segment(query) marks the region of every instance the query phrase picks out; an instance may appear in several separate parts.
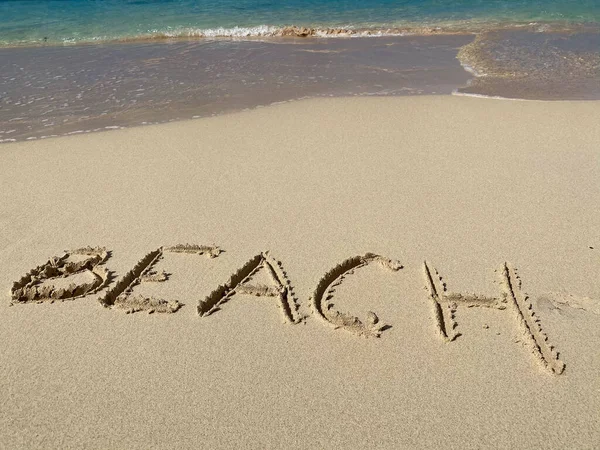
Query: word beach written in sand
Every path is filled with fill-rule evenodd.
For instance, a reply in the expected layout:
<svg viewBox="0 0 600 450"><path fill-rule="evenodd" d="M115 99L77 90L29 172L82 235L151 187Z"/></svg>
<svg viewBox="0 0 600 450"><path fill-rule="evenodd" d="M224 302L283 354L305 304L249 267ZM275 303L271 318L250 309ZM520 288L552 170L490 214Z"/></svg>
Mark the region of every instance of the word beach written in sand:
<svg viewBox="0 0 600 450"><path fill-rule="evenodd" d="M11 290L12 304L51 302L77 299L97 293L106 288L106 292L98 300L105 308L120 309L128 313L143 311L150 313L175 313L182 305L179 301L134 294L135 287L144 283L162 283L169 279L170 273L154 269L165 253L203 255L208 258L217 258L223 251L216 246L181 244L170 247L161 247L148 253L128 272L113 284L114 276L104 265L112 254L103 247L87 247L65 252L62 256L53 258L33 269L13 284ZM486 307L508 312L517 321L536 360L549 372L561 375L565 366L554 347L550 345L528 296L522 291L520 279L515 268L505 262L498 271L502 291L497 298L449 292L442 276L426 261L423 265L423 276L434 313L436 329L443 341L452 343L459 335L455 318L457 307ZM218 286L204 298L198 300L196 311L200 317L210 316L238 293L274 299L287 323L296 324L306 320L299 312L299 303L282 262L273 258L267 250L254 256L233 273L225 283ZM313 314L327 324L358 336L379 337L387 325L381 322L375 312L369 311L364 322L353 314L337 311L332 303L337 287L358 270L375 264L383 270L397 272L404 268L399 262L376 254L368 253L344 260L321 277L309 301ZM270 283L254 283L254 279L259 272L266 273Z"/></svg>

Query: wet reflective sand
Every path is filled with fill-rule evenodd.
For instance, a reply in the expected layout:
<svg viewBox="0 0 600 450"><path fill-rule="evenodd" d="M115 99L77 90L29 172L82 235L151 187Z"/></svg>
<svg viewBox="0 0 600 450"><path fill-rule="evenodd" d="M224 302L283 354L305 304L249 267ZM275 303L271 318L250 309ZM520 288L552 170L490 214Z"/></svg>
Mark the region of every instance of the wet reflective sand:
<svg viewBox="0 0 600 450"><path fill-rule="evenodd" d="M600 99L600 86L597 61L600 57L600 34L588 33L573 34L518 32L485 33L479 36L457 35L322 39L213 40L61 47L12 48L0 49L0 143L207 116L309 97L336 96L447 94L455 92L518 98L559 99ZM486 76L477 78L462 67L461 63L481 75L484 71Z"/></svg>
<svg viewBox="0 0 600 450"><path fill-rule="evenodd" d="M572 33L536 33L521 31L500 31L487 33L478 36L473 43L463 47L459 53L460 60L480 76L470 82L468 87L459 89L459 92L491 96L526 99L561 100L600 100L600 33L594 32Z"/></svg>

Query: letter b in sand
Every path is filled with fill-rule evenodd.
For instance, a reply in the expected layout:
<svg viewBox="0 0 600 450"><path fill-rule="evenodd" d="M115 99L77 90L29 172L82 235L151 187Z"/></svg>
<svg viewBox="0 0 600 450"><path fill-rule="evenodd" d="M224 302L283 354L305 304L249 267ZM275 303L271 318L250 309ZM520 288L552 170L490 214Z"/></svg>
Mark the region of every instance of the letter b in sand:
<svg viewBox="0 0 600 450"><path fill-rule="evenodd" d="M66 252L63 256L50 258L46 263L33 269L12 285L11 291L12 301L21 303L76 299L98 291L106 285L109 280L109 273L103 265L109 255L105 248L98 248L86 247Z"/></svg>

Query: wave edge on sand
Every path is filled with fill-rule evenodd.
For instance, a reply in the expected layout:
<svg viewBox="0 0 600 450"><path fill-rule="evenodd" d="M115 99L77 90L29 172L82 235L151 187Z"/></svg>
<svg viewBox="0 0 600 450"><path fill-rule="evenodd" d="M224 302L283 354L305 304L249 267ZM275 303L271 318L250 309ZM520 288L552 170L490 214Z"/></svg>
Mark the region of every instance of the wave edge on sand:
<svg viewBox="0 0 600 450"><path fill-rule="evenodd" d="M575 33L582 32L600 32L600 24L589 22L556 21L552 22L530 22L472 21L462 20L457 22L427 23L410 23L402 25L392 25L380 24L368 26L353 25L325 26L304 25L300 24L282 25L265 24L250 26L215 27L211 28L181 27L170 29L153 29L134 34L116 36L104 35L84 37L46 37L32 40L0 41L0 47L21 47L63 45L79 45L109 43L127 43L154 42L178 40L243 39L294 38L334 38L367 37L421 36L440 35L460 35L477 34L495 31L521 30L541 33L552 32Z"/></svg>

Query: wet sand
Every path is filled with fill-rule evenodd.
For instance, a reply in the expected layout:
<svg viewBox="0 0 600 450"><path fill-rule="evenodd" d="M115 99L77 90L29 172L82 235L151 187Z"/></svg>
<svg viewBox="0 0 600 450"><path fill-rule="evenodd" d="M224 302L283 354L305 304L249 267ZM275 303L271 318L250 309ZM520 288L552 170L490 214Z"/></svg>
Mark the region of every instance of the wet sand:
<svg viewBox="0 0 600 450"><path fill-rule="evenodd" d="M236 40L229 39L93 45L0 49L0 144L39 138L136 126L216 115L305 98L356 96L403 96L459 93L523 99L562 100L591 100L600 98L599 34L591 31L570 33L511 30L478 34L347 38L275 38Z"/></svg>

